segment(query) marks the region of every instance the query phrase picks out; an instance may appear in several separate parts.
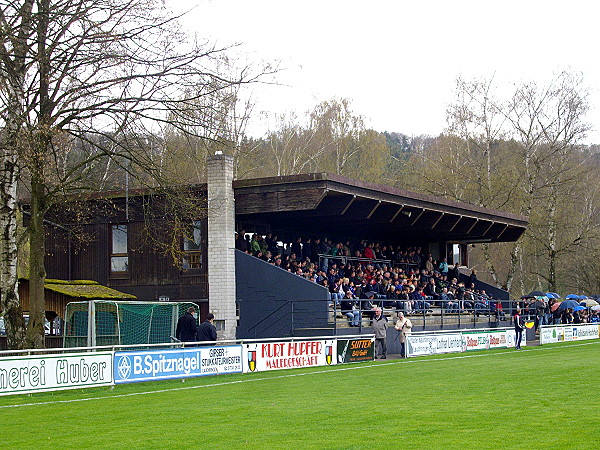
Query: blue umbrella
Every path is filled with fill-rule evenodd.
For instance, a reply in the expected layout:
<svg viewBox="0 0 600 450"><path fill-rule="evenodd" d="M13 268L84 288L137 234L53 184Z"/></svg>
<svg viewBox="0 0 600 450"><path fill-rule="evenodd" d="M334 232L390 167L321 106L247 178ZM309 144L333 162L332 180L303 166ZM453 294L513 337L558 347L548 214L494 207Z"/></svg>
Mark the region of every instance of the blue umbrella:
<svg viewBox="0 0 600 450"><path fill-rule="evenodd" d="M578 300L579 298L579 296L575 294L570 294L566 296L565 299L570 300Z"/></svg>
<svg viewBox="0 0 600 450"><path fill-rule="evenodd" d="M587 308L584 306L579 305L574 308L573 309L574 312L577 311L585 310Z"/></svg>
<svg viewBox="0 0 600 450"><path fill-rule="evenodd" d="M545 294L547 298L559 299L560 297L557 293L549 292Z"/></svg>
<svg viewBox="0 0 600 450"><path fill-rule="evenodd" d="M577 300L570 299L562 302L559 307L560 310L564 310L570 308L574 309L575 308L579 306L580 306Z"/></svg>

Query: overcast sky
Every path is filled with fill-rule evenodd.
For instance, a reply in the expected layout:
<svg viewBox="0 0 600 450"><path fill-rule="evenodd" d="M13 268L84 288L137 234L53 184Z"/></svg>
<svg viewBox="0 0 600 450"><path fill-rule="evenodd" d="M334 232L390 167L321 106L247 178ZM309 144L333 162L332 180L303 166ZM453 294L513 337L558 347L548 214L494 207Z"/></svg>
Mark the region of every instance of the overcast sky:
<svg viewBox="0 0 600 450"><path fill-rule="evenodd" d="M211 38L221 44L243 43L243 53L251 61L280 61L279 86L256 88L254 94L259 111L283 112L293 110L301 114L321 101L335 97L351 99L354 112L365 117L369 126L379 131L396 131L411 135L440 133L445 127L445 108L453 99L453 90L456 78L494 78L500 84L534 80L542 83L563 69L582 73L589 91L592 110L588 119L595 129L588 140L600 144L600 58L598 50L598 15L594 1L519 0L487 1L448 0L424 1L284 0L166 0L167 4L178 10L198 5L183 21L184 25L202 37ZM255 133L266 126L254 124Z"/></svg>

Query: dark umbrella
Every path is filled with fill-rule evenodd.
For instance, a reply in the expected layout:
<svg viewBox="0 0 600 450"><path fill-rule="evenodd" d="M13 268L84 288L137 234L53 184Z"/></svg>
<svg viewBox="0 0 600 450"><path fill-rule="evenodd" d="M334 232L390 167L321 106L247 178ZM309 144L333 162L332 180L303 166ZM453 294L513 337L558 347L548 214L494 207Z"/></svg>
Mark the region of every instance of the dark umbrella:
<svg viewBox="0 0 600 450"><path fill-rule="evenodd" d="M575 308L580 305L579 304L578 301L574 300L564 300L566 301L562 301L559 308L560 310L564 310L570 308L574 309Z"/></svg>
<svg viewBox="0 0 600 450"><path fill-rule="evenodd" d="M521 297L521 298L525 299L526 298L532 298L544 296L546 295L540 291L536 291L538 290L534 291L533 291L528 294Z"/></svg>

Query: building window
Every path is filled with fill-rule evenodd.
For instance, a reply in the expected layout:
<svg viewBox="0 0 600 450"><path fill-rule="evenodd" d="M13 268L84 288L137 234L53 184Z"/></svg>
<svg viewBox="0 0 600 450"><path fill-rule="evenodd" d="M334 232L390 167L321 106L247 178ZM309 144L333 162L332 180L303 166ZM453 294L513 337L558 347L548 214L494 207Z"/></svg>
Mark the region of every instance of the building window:
<svg viewBox="0 0 600 450"><path fill-rule="evenodd" d="M121 225L112 225L111 230L112 239L111 256L111 273L116 273L116 274L129 272L128 255L127 225Z"/></svg>
<svg viewBox="0 0 600 450"><path fill-rule="evenodd" d="M202 240L202 236L201 221L193 221L190 232L185 235L183 239L183 249L182 268L185 270L200 269L202 266L202 250L201 246Z"/></svg>

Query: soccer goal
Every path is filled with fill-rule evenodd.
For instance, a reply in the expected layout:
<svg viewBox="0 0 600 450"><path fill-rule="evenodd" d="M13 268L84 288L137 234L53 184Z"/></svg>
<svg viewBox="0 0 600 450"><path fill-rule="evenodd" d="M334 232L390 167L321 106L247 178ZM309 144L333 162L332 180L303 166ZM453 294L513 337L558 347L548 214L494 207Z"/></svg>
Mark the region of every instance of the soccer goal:
<svg viewBox="0 0 600 450"><path fill-rule="evenodd" d="M87 347L113 345L126 345L164 343L169 343L174 341L178 318L192 305L198 313L198 304L187 302L155 302L92 300L91 301L73 302L67 304L65 315L64 347Z"/></svg>

